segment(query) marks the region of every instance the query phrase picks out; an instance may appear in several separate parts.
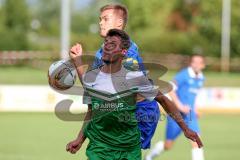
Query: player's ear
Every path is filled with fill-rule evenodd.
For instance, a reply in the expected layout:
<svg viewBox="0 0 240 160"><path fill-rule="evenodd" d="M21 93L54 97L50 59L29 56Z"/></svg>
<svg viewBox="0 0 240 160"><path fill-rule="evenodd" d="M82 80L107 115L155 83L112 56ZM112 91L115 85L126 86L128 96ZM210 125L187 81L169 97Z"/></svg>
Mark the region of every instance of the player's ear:
<svg viewBox="0 0 240 160"><path fill-rule="evenodd" d="M119 18L117 22L117 27L119 28L123 28L123 19L121 18Z"/></svg>
<svg viewBox="0 0 240 160"><path fill-rule="evenodd" d="M127 50L125 49L122 50L122 54L124 57L127 53Z"/></svg>

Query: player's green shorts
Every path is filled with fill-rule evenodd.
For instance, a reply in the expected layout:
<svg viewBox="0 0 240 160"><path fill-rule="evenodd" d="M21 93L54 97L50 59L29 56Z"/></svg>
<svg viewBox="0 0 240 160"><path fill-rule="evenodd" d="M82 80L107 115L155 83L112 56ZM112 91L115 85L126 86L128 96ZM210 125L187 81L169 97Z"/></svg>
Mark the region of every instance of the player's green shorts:
<svg viewBox="0 0 240 160"><path fill-rule="evenodd" d="M140 146L139 146L134 149L127 151L119 151L108 148L101 146L95 144L90 142L86 150L86 154L88 158L88 160L141 160L141 150Z"/></svg>

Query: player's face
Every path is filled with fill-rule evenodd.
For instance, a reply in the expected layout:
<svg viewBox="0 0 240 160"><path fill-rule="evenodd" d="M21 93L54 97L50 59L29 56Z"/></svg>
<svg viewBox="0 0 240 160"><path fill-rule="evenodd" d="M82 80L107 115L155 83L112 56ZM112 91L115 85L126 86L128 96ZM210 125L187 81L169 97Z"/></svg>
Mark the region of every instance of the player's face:
<svg viewBox="0 0 240 160"><path fill-rule="evenodd" d="M204 58L200 56L195 56L193 57L192 57L190 66L191 66L196 73L198 73L202 71L205 67L205 65Z"/></svg>
<svg viewBox="0 0 240 160"><path fill-rule="evenodd" d="M105 38L103 50L103 54L102 59L106 64L113 63L121 59L118 59L124 56L124 51L121 47L121 39L119 37L115 36L109 37L109 36Z"/></svg>
<svg viewBox="0 0 240 160"><path fill-rule="evenodd" d="M116 15L114 11L114 9L108 9L104 11L100 14L99 20L100 34L102 37L106 37L107 32L111 29L121 29L120 23L119 16Z"/></svg>

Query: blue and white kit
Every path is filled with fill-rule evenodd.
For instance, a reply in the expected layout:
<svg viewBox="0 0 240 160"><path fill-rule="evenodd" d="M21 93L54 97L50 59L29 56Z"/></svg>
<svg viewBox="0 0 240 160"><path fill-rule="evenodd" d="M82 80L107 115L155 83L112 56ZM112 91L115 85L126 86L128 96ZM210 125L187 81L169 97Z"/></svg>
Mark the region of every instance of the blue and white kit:
<svg viewBox="0 0 240 160"><path fill-rule="evenodd" d="M182 69L179 73L178 71L177 75L173 78L175 79L173 80L176 85L176 89L175 91L181 103L190 107L192 111L188 114L181 113L183 117L185 122L191 130L196 131L194 132L200 133L200 131L196 114L195 109L195 103L196 97L199 91L202 87L205 79L202 73L200 73L196 75L191 67L190 67ZM169 140L174 140L180 135L182 131L181 129L175 121L169 116L167 118L166 135L166 139Z"/></svg>

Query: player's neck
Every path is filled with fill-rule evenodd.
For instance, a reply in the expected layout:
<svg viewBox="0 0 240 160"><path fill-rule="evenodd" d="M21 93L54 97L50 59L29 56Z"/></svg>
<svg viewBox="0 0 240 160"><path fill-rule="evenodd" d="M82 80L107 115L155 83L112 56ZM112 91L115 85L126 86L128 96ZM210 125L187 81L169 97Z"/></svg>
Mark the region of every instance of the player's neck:
<svg viewBox="0 0 240 160"><path fill-rule="evenodd" d="M110 74L115 73L121 70L122 66L122 63L118 61L119 62L108 64L104 64L104 65L101 69L102 72Z"/></svg>

